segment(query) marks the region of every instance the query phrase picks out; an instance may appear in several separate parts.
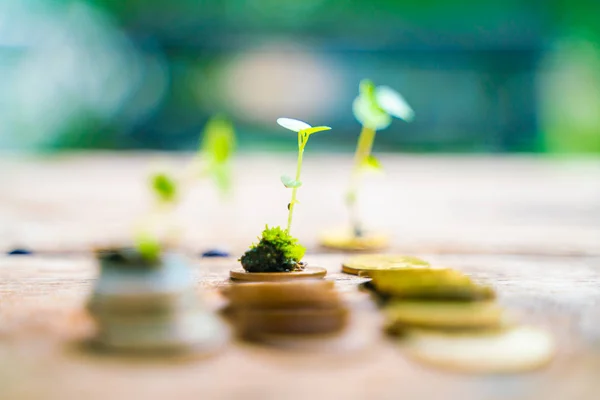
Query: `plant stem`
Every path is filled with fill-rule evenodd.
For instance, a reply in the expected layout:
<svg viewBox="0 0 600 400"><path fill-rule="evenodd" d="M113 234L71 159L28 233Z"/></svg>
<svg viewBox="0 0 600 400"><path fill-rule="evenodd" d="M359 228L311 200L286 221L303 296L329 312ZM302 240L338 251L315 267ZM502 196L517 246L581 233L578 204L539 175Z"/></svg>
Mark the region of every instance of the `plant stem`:
<svg viewBox="0 0 600 400"><path fill-rule="evenodd" d="M288 208L289 208L287 227L286 231L289 233L291 228L293 212L296 201L296 197L298 188L294 187L292 190L292 194L291 201ZM304 146L299 139L299 149L298 156L296 174L295 179L298 183L300 181L301 169L303 156Z"/></svg>
<svg viewBox="0 0 600 400"><path fill-rule="evenodd" d="M354 166L347 195L347 204L349 209L351 224L355 235L360 237L361 231L361 224L359 220L358 213L356 208L357 194L362 163L371 153L372 148L376 133L375 129L370 128L363 126L358 140L355 153Z"/></svg>

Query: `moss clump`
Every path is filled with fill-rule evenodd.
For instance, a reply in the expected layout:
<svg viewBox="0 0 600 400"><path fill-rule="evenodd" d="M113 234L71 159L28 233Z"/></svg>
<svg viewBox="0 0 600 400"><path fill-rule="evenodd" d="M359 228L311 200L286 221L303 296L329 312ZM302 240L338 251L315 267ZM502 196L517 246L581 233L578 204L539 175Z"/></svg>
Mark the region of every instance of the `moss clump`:
<svg viewBox="0 0 600 400"><path fill-rule="evenodd" d="M277 227L269 228L267 225L258 243L252 245L250 249L246 251L239 261L247 272L288 272L303 269L300 261L304 255L306 249L298 243L297 239L291 236L287 231Z"/></svg>

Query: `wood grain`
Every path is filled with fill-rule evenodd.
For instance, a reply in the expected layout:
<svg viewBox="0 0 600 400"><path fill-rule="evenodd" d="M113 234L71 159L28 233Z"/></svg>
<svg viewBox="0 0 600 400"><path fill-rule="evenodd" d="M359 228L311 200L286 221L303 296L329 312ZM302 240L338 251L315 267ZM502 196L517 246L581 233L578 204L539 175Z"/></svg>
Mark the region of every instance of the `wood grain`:
<svg viewBox="0 0 600 400"><path fill-rule="evenodd" d="M398 342L380 336L363 350L346 354L279 351L236 341L222 355L204 360L134 360L83 352L76 344L93 330L82 308L98 268L87 249L94 244L127 242L131 225L148 204L143 180L151 157L136 155L100 155L43 159L3 158L0 201L0 247L27 245L39 253L32 257L0 257L0 399L168 399L307 399L600 399L600 283L600 163L595 160L556 161L521 158L458 158L382 157L388 176L368 182L362 201L368 221L393 233L392 251L411 253L435 264L453 266L496 288L501 303L519 313L524 321L549 328L560 344L558 357L548 368L537 373L511 376L470 376L439 371L415 364L405 358ZM208 304L216 308L223 303L216 289L229 284L228 271L237 265L236 259L198 259L195 254L209 247L223 244L239 255L265 225L285 222L287 192L278 181L279 174L293 168L293 157L244 156L238 160L236 198L223 203L206 182L194 189L178 215L183 227L182 244ZM328 268L330 278L355 307L361 328L376 333L379 322L371 304L355 290L362 278L341 273L342 253L321 253L316 244L316 232L345 221L341 196L350 157L329 158L308 155L294 232L310 248L305 261ZM186 161L180 157L167 157L176 166Z"/></svg>

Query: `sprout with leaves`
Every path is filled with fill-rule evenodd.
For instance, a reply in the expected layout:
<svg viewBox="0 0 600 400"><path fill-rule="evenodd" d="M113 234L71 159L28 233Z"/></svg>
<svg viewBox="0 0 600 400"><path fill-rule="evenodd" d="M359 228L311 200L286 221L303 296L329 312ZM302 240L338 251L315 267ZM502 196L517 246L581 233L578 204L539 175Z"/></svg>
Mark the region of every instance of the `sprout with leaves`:
<svg viewBox="0 0 600 400"><path fill-rule="evenodd" d="M277 123L283 127L298 133L298 154L295 178L293 179L286 175L281 176L281 180L285 187L293 189L290 203L288 205L288 219L286 232L290 232L294 207L298 202L296 197L298 188L303 184L300 180L302 163L304 150L310 136L314 133L332 129L327 126L312 127L308 124L298 120L287 118L277 118Z"/></svg>
<svg viewBox="0 0 600 400"><path fill-rule="evenodd" d="M163 245L171 245L174 239L174 229L170 222L171 220L170 216L179 200L179 185L176 179L170 174L161 171L150 175L149 184L154 197L152 210L137 228L135 235L135 247L139 256L144 262L136 262L136 256L124 257L124 260L132 260L129 264L152 265L157 265L160 259Z"/></svg>
<svg viewBox="0 0 600 400"><path fill-rule="evenodd" d="M353 112L356 119L361 123L362 127L355 153L354 166L349 187L346 198L346 202L349 208L354 235L359 237L364 233L358 217L356 207L358 186L362 173L368 170L382 170L381 164L371 153L373 144L377 131L387 128L391 124L393 116L408 122L413 119L414 113L412 109L400 94L387 86L376 86L369 80L362 80L359 87L359 96L353 101Z"/></svg>
<svg viewBox="0 0 600 400"><path fill-rule="evenodd" d="M298 154L296 171L294 179L287 175L281 176L281 181L286 188L292 189L291 199L288 205L288 216L287 227L284 231L281 227L265 228L257 244L253 244L249 250L239 259L246 272L287 272L302 269L301 260L306 249L298 243L297 239L290 234L294 208L297 203L297 191L302 186L301 177L301 171L304 151L309 138L314 133L331 129L330 127L324 126L313 127L306 123L298 120L287 118L278 118L277 123L283 127L298 133Z"/></svg>
<svg viewBox="0 0 600 400"><path fill-rule="evenodd" d="M155 173L150 176L150 187L154 195L154 203L153 208L149 214L138 227L135 237L135 245L138 255L149 264L156 264L159 260L163 247L173 245L176 239L176 230L172 220L172 215L182 196L198 178L207 177L212 177L223 195L229 194L231 186L231 178L230 163L235 147L235 135L232 123L222 116L215 116L209 120L204 131L203 139L193 159L182 175L177 177L163 171Z"/></svg>

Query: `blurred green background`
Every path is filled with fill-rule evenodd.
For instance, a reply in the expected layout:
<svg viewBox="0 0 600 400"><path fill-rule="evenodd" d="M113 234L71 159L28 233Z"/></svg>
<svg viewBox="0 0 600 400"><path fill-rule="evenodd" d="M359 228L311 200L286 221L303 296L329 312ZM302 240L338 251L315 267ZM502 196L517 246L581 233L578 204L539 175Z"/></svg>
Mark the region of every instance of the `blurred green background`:
<svg viewBox="0 0 600 400"><path fill-rule="evenodd" d="M297 140L273 122L279 116L299 118L313 124L328 124L335 130L321 138L317 151L352 151L360 128L350 109L361 79L366 77L399 90L416 111L415 121L409 124L397 120L377 137L376 150L419 152L529 152L600 153L600 1L520 0L489 1L415 0L127 0L1 0L0 5L0 149L47 151L70 149L145 149L190 150L196 147L199 133L210 116L221 111L235 121L241 150L294 149Z"/></svg>

